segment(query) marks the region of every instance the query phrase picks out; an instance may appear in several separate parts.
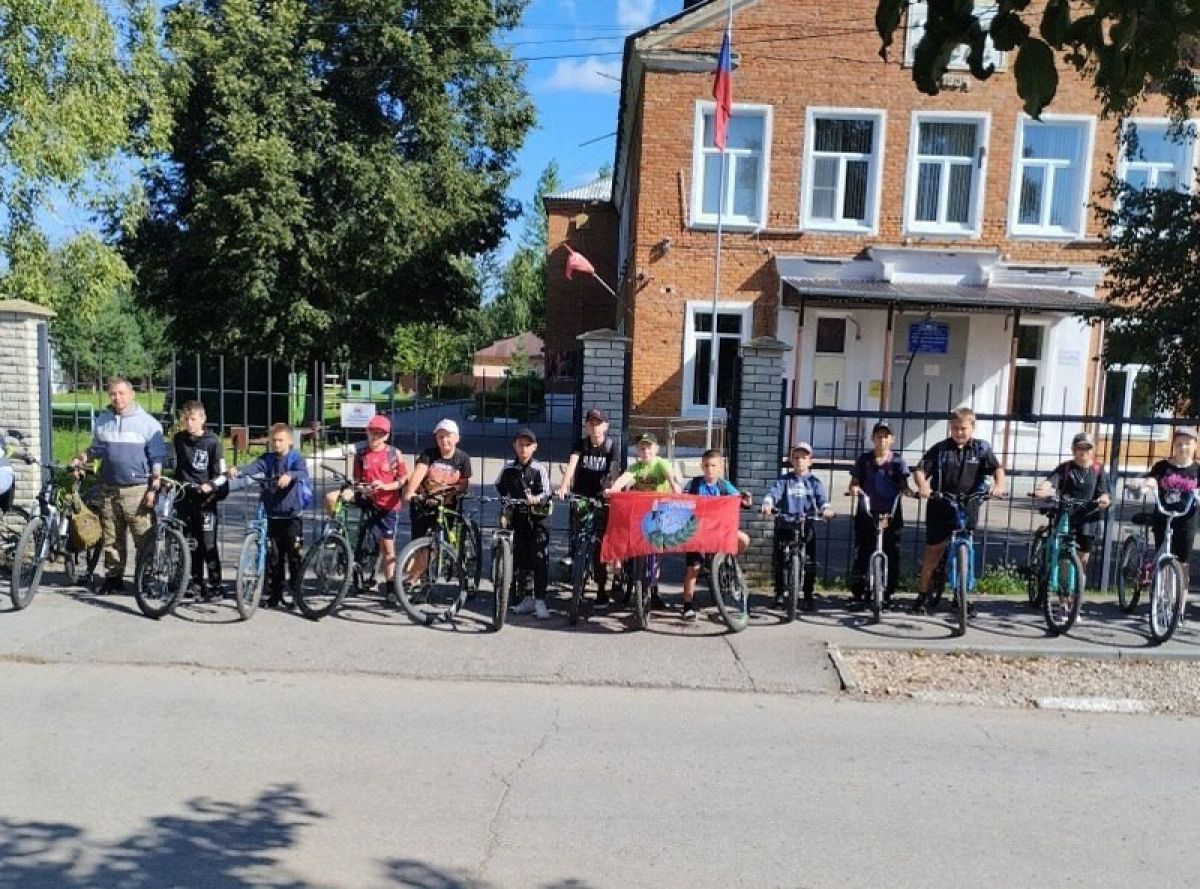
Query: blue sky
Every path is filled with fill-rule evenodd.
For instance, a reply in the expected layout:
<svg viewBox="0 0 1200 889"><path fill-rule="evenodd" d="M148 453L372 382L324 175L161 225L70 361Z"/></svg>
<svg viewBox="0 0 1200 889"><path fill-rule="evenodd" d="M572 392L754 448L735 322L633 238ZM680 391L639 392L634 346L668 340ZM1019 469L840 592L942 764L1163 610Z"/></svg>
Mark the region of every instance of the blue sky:
<svg viewBox="0 0 1200 889"><path fill-rule="evenodd" d="M515 56L530 59L525 83L538 109L538 126L529 136L519 159L520 175L514 185L513 195L526 203L532 197L539 174L552 159L558 161L564 186L570 188L590 181L601 167L613 163L623 37L680 10L683 0L533 0L525 14L524 25L509 37Z"/></svg>

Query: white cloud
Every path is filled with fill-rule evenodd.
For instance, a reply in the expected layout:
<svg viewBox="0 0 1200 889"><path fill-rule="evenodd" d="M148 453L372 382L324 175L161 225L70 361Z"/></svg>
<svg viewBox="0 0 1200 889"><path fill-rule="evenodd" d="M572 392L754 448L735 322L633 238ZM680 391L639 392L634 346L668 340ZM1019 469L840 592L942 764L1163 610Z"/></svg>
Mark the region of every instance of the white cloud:
<svg viewBox="0 0 1200 889"><path fill-rule="evenodd" d="M617 7L617 22L620 27L632 30L641 30L650 24L653 19L655 0L618 0Z"/></svg>
<svg viewBox="0 0 1200 889"><path fill-rule="evenodd" d="M553 72L540 84L544 88L550 90L610 93L617 91L620 74L620 60L603 61L590 57L582 60L559 60Z"/></svg>

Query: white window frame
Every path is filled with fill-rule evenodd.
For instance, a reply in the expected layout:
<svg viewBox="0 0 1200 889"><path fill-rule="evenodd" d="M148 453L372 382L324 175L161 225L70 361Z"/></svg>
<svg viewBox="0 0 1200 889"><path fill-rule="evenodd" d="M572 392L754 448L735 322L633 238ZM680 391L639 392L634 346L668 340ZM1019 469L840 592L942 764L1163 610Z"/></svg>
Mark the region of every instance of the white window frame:
<svg viewBox="0 0 1200 889"><path fill-rule="evenodd" d="M981 234L987 172L988 147L990 138L991 113L976 114L935 111L914 111L911 120L907 173L904 204L904 230L906 234L921 235L941 235L978 238ZM919 175L921 159L919 152L921 124L926 122L969 123L977 126L976 155L972 166L971 205L967 224L916 221ZM939 202L944 213L945 197L948 192L948 177L943 174L944 192ZM943 165L943 172L948 168L948 163Z"/></svg>
<svg viewBox="0 0 1200 889"><path fill-rule="evenodd" d="M1042 328L1041 347L1041 355L1037 360L1014 357L1014 369L1018 367L1035 367L1033 414L1051 413L1058 409L1053 405L1047 406L1044 402L1044 395L1051 387L1049 356L1052 350L1052 336L1055 325L1050 318L1022 318L1016 326L1037 327ZM1011 401L1015 401L1015 372L1012 376L1014 387ZM1043 395L1042 402L1037 401L1039 389ZM1022 426L1035 425L1022 422Z"/></svg>
<svg viewBox="0 0 1200 889"><path fill-rule="evenodd" d="M1148 366L1142 364L1117 364L1102 368L1106 390L1108 372L1122 372L1126 374L1126 382L1121 405L1121 416L1129 419L1132 414L1132 397L1137 378ZM1172 428L1169 423L1172 414L1159 410L1154 415L1163 419L1164 423L1151 426L1139 424L1130 424L1126 426L1126 434L1133 439L1152 441L1166 441L1172 433Z"/></svg>
<svg viewBox="0 0 1200 889"><path fill-rule="evenodd" d="M1010 238L1036 240L1073 240L1083 237L1087 229L1087 211L1091 198L1092 160L1094 148L1096 118L1090 115L1044 115L1039 122L1021 113L1014 137L1009 205L1008 232ZM1083 168L1077 210L1077 225L1070 229L1061 226L1020 224L1019 217L1022 175L1026 162L1021 155L1027 126L1039 124L1074 126L1082 131L1081 159ZM1053 183L1049 179L1046 189L1047 205L1043 207L1042 217L1048 216L1053 199ZM1033 161L1033 165L1070 168L1072 160L1051 162Z"/></svg>
<svg viewBox="0 0 1200 889"><path fill-rule="evenodd" d="M1155 129L1168 129L1172 122L1167 118L1131 118L1126 120L1122 127L1117 169L1117 177L1123 181L1131 167L1149 168L1157 177L1158 168L1166 165L1152 163L1138 158L1129 158L1126 151L1125 136L1131 126L1135 126L1140 130L1144 128ZM1190 120L1186 124L1192 127L1193 137L1190 151L1180 145L1180 153L1184 158L1188 168L1184 169L1176 165L1170 167L1177 172L1182 191L1193 192L1195 187L1198 145L1200 147L1200 121Z"/></svg>
<svg viewBox="0 0 1200 889"><path fill-rule="evenodd" d="M694 322L697 313L712 314L712 300L688 300L685 304L685 322L682 349L682 386L680 415L684 417L707 416L708 405L693 405L694 383L697 343L701 337L707 340L712 334L708 332L697 333ZM741 315L740 341L744 343L751 338L753 322L753 302L733 301L717 301L717 315ZM724 416L724 409L717 405L716 412L718 416ZM718 364L718 376L721 371ZM732 334L725 334L728 339Z"/></svg>
<svg viewBox="0 0 1200 889"><path fill-rule="evenodd" d="M759 165L758 199L757 218L725 213L720 221L722 228L755 231L765 228L768 216L773 106L766 104L742 104L733 105L733 117L740 114L758 116L763 119L763 147ZM704 122L706 114L716 115L716 103L711 101L696 101L694 115L692 183L689 227L695 228L715 228L718 224L718 214L703 213L704 173L704 159L707 154L720 155L718 149L704 147ZM726 174L724 206L732 208L737 157L752 154L742 149L727 149L729 162Z"/></svg>
<svg viewBox="0 0 1200 889"><path fill-rule="evenodd" d="M806 113L804 153L801 180L801 228L807 230L858 235L878 235L887 123L887 112L882 109L825 107L810 106ZM867 192L866 221L815 219L811 217L815 134L816 120L825 118L871 120L875 126L872 153L869 157ZM844 198L845 166L843 162L839 167L839 191L837 205L839 209Z"/></svg>
<svg viewBox="0 0 1200 889"><path fill-rule="evenodd" d="M928 13L928 6L926 0L913 0L908 5L908 16L906 25L904 67L912 67L914 63L915 49L923 35ZM975 0L974 11L979 16L984 27L988 28L998 9L996 0ZM985 44L984 66L990 63L998 70L1006 69L1006 53L995 49L989 35ZM962 44L952 54L948 66L948 70L969 70L966 45Z"/></svg>

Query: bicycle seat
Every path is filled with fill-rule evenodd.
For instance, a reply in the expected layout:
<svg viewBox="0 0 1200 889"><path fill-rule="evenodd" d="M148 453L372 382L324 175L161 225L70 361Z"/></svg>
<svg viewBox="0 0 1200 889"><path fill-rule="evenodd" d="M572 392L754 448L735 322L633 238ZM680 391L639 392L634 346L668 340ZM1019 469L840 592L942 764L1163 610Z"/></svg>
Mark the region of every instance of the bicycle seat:
<svg viewBox="0 0 1200 889"><path fill-rule="evenodd" d="M1039 514L1046 517L1052 517L1056 515L1057 511L1055 507L1042 507L1038 509Z"/></svg>
<svg viewBox="0 0 1200 889"><path fill-rule="evenodd" d="M1130 519L1131 523L1138 526L1147 526L1153 524L1154 514L1147 512L1140 512L1133 515Z"/></svg>

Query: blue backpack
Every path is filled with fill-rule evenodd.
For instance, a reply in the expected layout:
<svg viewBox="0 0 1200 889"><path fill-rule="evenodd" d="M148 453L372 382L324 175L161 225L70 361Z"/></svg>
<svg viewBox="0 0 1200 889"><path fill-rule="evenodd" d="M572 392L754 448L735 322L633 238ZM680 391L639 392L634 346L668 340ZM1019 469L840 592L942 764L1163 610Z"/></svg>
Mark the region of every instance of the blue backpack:
<svg viewBox="0 0 1200 889"><path fill-rule="evenodd" d="M302 509L306 510L312 507L314 503L314 495L307 474L295 482L299 485L299 495ZM289 450L283 470L284 473L290 473L303 463L303 458L294 450Z"/></svg>

